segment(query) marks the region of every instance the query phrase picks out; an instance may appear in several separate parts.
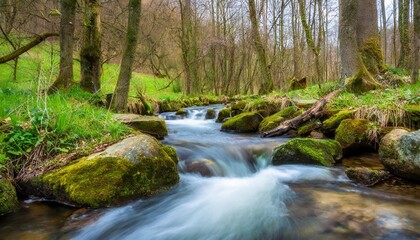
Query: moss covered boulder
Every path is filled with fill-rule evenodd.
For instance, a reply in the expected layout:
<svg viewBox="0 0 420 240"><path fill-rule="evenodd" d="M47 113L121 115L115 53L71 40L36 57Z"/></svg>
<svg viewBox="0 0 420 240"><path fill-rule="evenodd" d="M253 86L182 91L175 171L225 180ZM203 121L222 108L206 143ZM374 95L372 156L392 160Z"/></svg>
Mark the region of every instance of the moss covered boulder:
<svg viewBox="0 0 420 240"><path fill-rule="evenodd" d="M303 138L297 138L291 140L284 144L274 150L273 160L272 161L274 165L289 164L311 164L325 166L331 166L338 160L342 158L342 150L340 145L337 141L331 140L326 140Z"/></svg>
<svg viewBox="0 0 420 240"><path fill-rule="evenodd" d="M322 122L322 130L328 133L333 132L337 129L341 122L342 121L346 119L352 119L355 112L355 110L344 110L335 114L329 118Z"/></svg>
<svg viewBox="0 0 420 240"><path fill-rule="evenodd" d="M159 139L163 139L164 137L168 135L167 127L165 122L164 119L159 118L157 117L149 116L145 116L133 114L117 114L115 117L116 120L121 122L131 127L144 133L149 134Z"/></svg>
<svg viewBox="0 0 420 240"><path fill-rule="evenodd" d="M409 120L409 125L414 129L419 129L420 127L420 105L405 105L404 108L405 111Z"/></svg>
<svg viewBox="0 0 420 240"><path fill-rule="evenodd" d="M290 106L270 116L263 119L258 128L258 130L260 133L274 129L276 127L282 122L293 116L296 112L296 108L294 106Z"/></svg>
<svg viewBox="0 0 420 240"><path fill-rule="evenodd" d="M17 198L16 191L14 187L8 180L4 178L0 175L0 215L11 213L17 210L19 206L19 203Z"/></svg>
<svg viewBox="0 0 420 240"><path fill-rule="evenodd" d="M231 117L232 116L231 113L232 112L230 108L224 108L220 110L217 116L216 122L221 123L226 119Z"/></svg>
<svg viewBox="0 0 420 240"><path fill-rule="evenodd" d="M358 183L360 183L367 186L373 186L388 179L390 176L389 172L388 172L384 170L378 170L365 167L353 167L345 169L345 172L348 178Z"/></svg>
<svg viewBox="0 0 420 240"><path fill-rule="evenodd" d="M258 101L249 102L244 109L244 111L249 112L254 111L258 111L265 117L269 116L276 113L276 112L280 111L281 107L281 103L280 103L277 101L262 100L258 100Z"/></svg>
<svg viewBox="0 0 420 240"><path fill-rule="evenodd" d="M222 126L221 130L224 131L230 131L240 133L242 133L257 132L260 124L263 119L263 118L259 112L253 111L255 112L249 112L243 113L229 119L222 124Z"/></svg>
<svg viewBox="0 0 420 240"><path fill-rule="evenodd" d="M209 109L206 111L205 119L212 119L216 118L216 113L215 109L211 109L213 108Z"/></svg>
<svg viewBox="0 0 420 240"><path fill-rule="evenodd" d="M186 116L187 114L187 110L184 108L182 108L178 110L177 111L175 114L181 116Z"/></svg>
<svg viewBox="0 0 420 240"><path fill-rule="evenodd" d="M380 143L379 150L380 159L383 165L388 169L394 174L400 177L420 181L420 130L410 133L408 131L401 129L395 129L383 137Z"/></svg>
<svg viewBox="0 0 420 240"><path fill-rule="evenodd" d="M166 190L178 183L179 177L177 170L175 153L173 148L165 147L153 138L144 134L137 136L131 137L109 147L104 151L78 160L60 169L51 172L47 172L28 180L24 185L25 190L31 194L72 204L78 206L83 206L95 208L110 206L132 199L151 196Z"/></svg>
<svg viewBox="0 0 420 240"><path fill-rule="evenodd" d="M346 119L341 122L335 133L335 140L341 144L342 148L349 151L356 150L374 148L376 143L375 133L380 134L380 129L373 123L365 119Z"/></svg>
<svg viewBox="0 0 420 240"><path fill-rule="evenodd" d="M318 119L311 119L311 120L307 122L301 126L299 127L297 132L299 136L305 136L309 135L312 131L317 129L321 127L322 124L320 120Z"/></svg>

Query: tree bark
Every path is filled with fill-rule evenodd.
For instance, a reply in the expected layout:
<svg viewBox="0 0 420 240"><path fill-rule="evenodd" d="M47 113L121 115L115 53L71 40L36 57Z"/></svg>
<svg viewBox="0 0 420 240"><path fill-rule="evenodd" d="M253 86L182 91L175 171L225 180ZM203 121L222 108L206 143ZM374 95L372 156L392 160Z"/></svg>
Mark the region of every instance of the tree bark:
<svg viewBox="0 0 420 240"><path fill-rule="evenodd" d="M50 37L60 36L56 33L45 33L37 36L36 37L36 38L24 46L21 46L23 47L17 49L11 53L7 55L0 57L0 64L2 64L15 59L19 57L22 54L26 52L32 48L36 46L42 42L46 39Z"/></svg>
<svg viewBox="0 0 420 240"><path fill-rule="evenodd" d="M420 62L420 1L418 0L413 0L414 4L414 39L413 60L411 73L412 83L415 84L418 80L419 76Z"/></svg>
<svg viewBox="0 0 420 240"><path fill-rule="evenodd" d="M80 52L81 68L81 80L80 85L83 90L93 93L96 93L100 88L100 79L102 70L101 67L101 49L100 6L100 0L84 0L84 11L83 9L84 17L84 27L83 34L82 47Z"/></svg>
<svg viewBox="0 0 420 240"><path fill-rule="evenodd" d="M282 123L274 129L263 133L261 137L271 137L284 135L286 133L291 130L296 130L306 122L313 118L317 118L321 117L324 113L323 108L330 100L341 92L341 88L328 94L316 102L315 105L310 108L302 114L296 117L286 121Z"/></svg>
<svg viewBox="0 0 420 240"><path fill-rule="evenodd" d="M74 41L75 19L75 13L77 0L61 0L60 3L61 16L60 27L60 59L59 74L57 78L49 89L50 94L51 93L59 89L66 89L73 84L73 49Z"/></svg>
<svg viewBox="0 0 420 240"><path fill-rule="evenodd" d="M382 41L384 53L384 62L388 61L387 60L387 26L386 13L385 4L385 0L381 0L381 6L382 24L382 31L383 39Z"/></svg>
<svg viewBox="0 0 420 240"><path fill-rule="evenodd" d="M265 49L262 43L261 37L259 31L259 27L258 25L256 9L254 0L248 0L249 6L249 14L251 23L252 39L253 37L254 46L256 50L260 69L262 77L262 81L263 81L259 90L259 94L267 94L273 90L273 82L270 70L267 61Z"/></svg>
<svg viewBox="0 0 420 240"><path fill-rule="evenodd" d="M141 0L130 0L128 5L129 11L127 33L125 46L121 63L120 67L120 71L116 87L113 96L111 103L111 109L118 112L122 112L126 111L132 71L132 68L135 57L137 46L139 29L141 10Z"/></svg>
<svg viewBox="0 0 420 240"><path fill-rule="evenodd" d="M410 47L409 30L409 26L410 0L399 0L398 3L399 12L398 16L398 20L399 24L398 26L400 37L400 52L398 64L398 67L401 68L408 70L410 66Z"/></svg>
<svg viewBox="0 0 420 240"><path fill-rule="evenodd" d="M340 20L339 29L340 51L342 70L341 76L343 80L346 79L346 85L351 87L347 90L354 92L363 92L377 88L380 85L375 81L373 76L384 70L383 59L380 43L380 38L377 25L378 21L376 0L340 0Z"/></svg>

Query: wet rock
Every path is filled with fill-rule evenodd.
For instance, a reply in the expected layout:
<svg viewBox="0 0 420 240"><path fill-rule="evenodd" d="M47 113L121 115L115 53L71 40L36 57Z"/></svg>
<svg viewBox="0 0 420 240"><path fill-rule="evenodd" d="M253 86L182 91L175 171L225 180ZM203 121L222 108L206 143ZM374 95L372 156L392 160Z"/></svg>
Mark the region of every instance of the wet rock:
<svg viewBox="0 0 420 240"><path fill-rule="evenodd" d="M344 150L348 153L353 153L351 152L359 153L359 150L370 149L375 149L377 138L375 135L379 136L380 132L380 128L375 124L365 119L347 119L342 121L337 129L336 128L335 140L339 142Z"/></svg>
<svg viewBox="0 0 420 240"><path fill-rule="evenodd" d="M196 173L206 177L219 176L223 176L223 172L219 166L213 161L208 159L198 159L200 160L187 161L185 164L185 171L189 173Z"/></svg>
<svg viewBox="0 0 420 240"><path fill-rule="evenodd" d="M303 125L298 128L298 132L297 130L299 136L306 136L312 131L320 128L322 124L319 120L320 119L312 119Z"/></svg>
<svg viewBox="0 0 420 240"><path fill-rule="evenodd" d="M216 113L215 109L208 109L205 116L205 119L214 119L216 117Z"/></svg>
<svg viewBox="0 0 420 240"><path fill-rule="evenodd" d="M284 144L274 150L273 161L272 161L274 165L289 164L310 164L326 166L331 166L338 160L342 158L342 151L340 145L337 141L331 140L326 140L303 138L297 138L291 140Z"/></svg>
<svg viewBox="0 0 420 240"><path fill-rule="evenodd" d="M319 139L324 139L325 137L323 133L318 131L311 131L310 135L309 136L310 138Z"/></svg>
<svg viewBox="0 0 420 240"><path fill-rule="evenodd" d="M15 188L11 183L10 181L0 175L0 215L11 213L15 211L19 208L19 203L17 197Z"/></svg>
<svg viewBox="0 0 420 240"><path fill-rule="evenodd" d="M186 116L187 114L187 110L184 108L182 108L176 111L178 112L174 113L179 116Z"/></svg>
<svg viewBox="0 0 420 240"><path fill-rule="evenodd" d="M394 129L383 138L380 143L379 151L380 159L384 166L388 169L394 174L400 177L420 181L420 130L410 133L408 131L401 129Z"/></svg>
<svg viewBox="0 0 420 240"><path fill-rule="evenodd" d="M345 172L349 179L367 186L373 186L389 178L390 176L389 172L388 172L384 170L376 170L364 167L356 167L354 168L347 168Z"/></svg>
<svg viewBox="0 0 420 240"><path fill-rule="evenodd" d="M83 206L97 208L115 205L127 200L143 197L148 197L166 190L178 183L179 179L176 164L172 158L173 152L167 153L168 149L152 137L143 134L125 139L121 142L111 146L104 151L78 160L69 165L55 171L47 172L32 178L22 183L22 187L27 193L72 204L78 206Z"/></svg>
<svg viewBox="0 0 420 240"><path fill-rule="evenodd" d="M263 119L258 128L258 131L261 133L274 129L276 127L282 122L293 116L296 112L296 108L294 106L290 106L270 116Z"/></svg>
<svg viewBox="0 0 420 240"><path fill-rule="evenodd" d="M259 112L247 112L238 115L229 119L225 122L222 125L222 131L231 131L239 133L245 133L254 132L258 131L258 128L263 118Z"/></svg>
<svg viewBox="0 0 420 240"><path fill-rule="evenodd" d="M157 138L158 139L162 139L166 136L168 135L167 127L165 122L163 119L156 117L148 116L144 116L133 114L116 114L115 119L131 127L144 133L149 134Z"/></svg>
<svg viewBox="0 0 420 240"><path fill-rule="evenodd" d="M334 132L338 127L343 120L352 118L355 112L355 110L344 110L335 114L329 118L327 120L323 121L322 126L323 131L328 132L326 133Z"/></svg>
<svg viewBox="0 0 420 240"><path fill-rule="evenodd" d="M217 117L216 122L221 123L226 119L231 117L231 109L229 108L224 108L220 110Z"/></svg>

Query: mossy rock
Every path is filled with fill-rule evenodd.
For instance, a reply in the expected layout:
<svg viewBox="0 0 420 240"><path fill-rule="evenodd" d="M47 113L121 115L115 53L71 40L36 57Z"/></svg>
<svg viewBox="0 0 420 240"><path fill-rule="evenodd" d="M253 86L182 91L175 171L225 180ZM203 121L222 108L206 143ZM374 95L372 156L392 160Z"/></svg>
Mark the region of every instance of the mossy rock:
<svg viewBox="0 0 420 240"><path fill-rule="evenodd" d="M296 112L297 111L295 107L294 106L290 106L274 114L263 119L258 128L259 133L262 133L273 129L279 125L282 122L293 116Z"/></svg>
<svg viewBox="0 0 420 240"><path fill-rule="evenodd" d="M187 110L184 108L182 108L178 110L176 110L178 111L174 114L183 116L187 115Z"/></svg>
<svg viewBox="0 0 420 240"><path fill-rule="evenodd" d="M380 143L379 150L380 162L381 160L382 164L394 174L400 177L420 181L420 130L410 133L403 129L394 129L384 137L382 139Z"/></svg>
<svg viewBox="0 0 420 240"><path fill-rule="evenodd" d="M313 119L311 120L299 127L297 132L299 136L304 136L309 135L312 131L317 129L321 127L322 124L319 119Z"/></svg>
<svg viewBox="0 0 420 240"><path fill-rule="evenodd" d="M358 183L360 183L367 186L373 186L387 179L391 176L388 171L382 170L378 170L372 169L365 167L353 167L345 169L345 172L348 178Z"/></svg>
<svg viewBox="0 0 420 240"><path fill-rule="evenodd" d="M205 116L205 119L212 119L216 118L216 113L215 109L208 109Z"/></svg>
<svg viewBox="0 0 420 240"><path fill-rule="evenodd" d="M104 151L78 160L71 164L52 172L48 172L28 180L24 185L24 187L28 193L51 199L60 201L78 206L83 206L95 208L111 206L133 199L144 197L149 197L166 190L178 183L179 177L175 161L175 150L164 146L148 135L140 135L126 139L119 143L109 147Z"/></svg>
<svg viewBox="0 0 420 240"><path fill-rule="evenodd" d="M15 211L19 208L19 204L15 188L9 181L0 175L0 215L11 213Z"/></svg>
<svg viewBox="0 0 420 240"><path fill-rule="evenodd" d="M344 110L335 114L331 117L324 121L323 121L322 125L322 129L327 132L335 131L343 120L353 118L355 111L356 110Z"/></svg>
<svg viewBox="0 0 420 240"><path fill-rule="evenodd" d="M259 100L261 101L257 101L248 103L244 109L244 111L248 112L253 111L260 111L264 118L265 117L269 116L279 111L280 111L281 105L279 103L266 100Z"/></svg>
<svg viewBox="0 0 420 240"><path fill-rule="evenodd" d="M232 117L231 112L232 112L230 108L224 108L220 110L217 117L216 122L221 123L226 119Z"/></svg>
<svg viewBox="0 0 420 240"><path fill-rule="evenodd" d="M244 110L245 106L246 108L247 102L245 101L237 101L239 102L235 102L230 105L231 110L236 111L240 111Z"/></svg>
<svg viewBox="0 0 420 240"><path fill-rule="evenodd" d="M133 114L116 114L115 119L131 127L144 133L149 134L157 138L158 139L162 139L169 134L168 133L168 132L166 124L164 120L158 117L148 116L144 116Z"/></svg>
<svg viewBox="0 0 420 240"><path fill-rule="evenodd" d="M222 124L222 131L230 131L240 133L245 133L254 132L258 131L258 128L263 118L259 112L253 111L255 112L248 112L240 114L229 119Z"/></svg>
<svg viewBox="0 0 420 240"><path fill-rule="evenodd" d="M342 121L337 129L336 128L335 140L339 142L343 149L367 148L374 148L376 143L369 138L369 131L376 128L375 124L365 119L347 119Z"/></svg>
<svg viewBox="0 0 420 240"><path fill-rule="evenodd" d="M284 144L274 150L273 160L272 161L274 165L289 164L309 164L325 166L331 166L338 160L342 158L342 150L340 145L337 141L333 140L326 140L303 138L297 138L291 140Z"/></svg>
<svg viewBox="0 0 420 240"><path fill-rule="evenodd" d="M405 104L404 109L406 112L408 118L413 128L416 129L420 128L420 105L406 105Z"/></svg>
<svg viewBox="0 0 420 240"><path fill-rule="evenodd" d="M299 79L298 79L294 77L289 81L290 83L288 88L289 90L290 91L302 89L305 89L307 86L307 79L306 77Z"/></svg>

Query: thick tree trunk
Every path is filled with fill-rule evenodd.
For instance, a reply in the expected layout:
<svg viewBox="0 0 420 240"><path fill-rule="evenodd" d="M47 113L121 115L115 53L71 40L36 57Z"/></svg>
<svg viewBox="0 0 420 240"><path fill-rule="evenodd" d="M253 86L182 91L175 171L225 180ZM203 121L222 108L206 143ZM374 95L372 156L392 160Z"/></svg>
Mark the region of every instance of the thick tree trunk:
<svg viewBox="0 0 420 240"><path fill-rule="evenodd" d="M37 35L35 39L24 46L21 46L23 47L17 49L11 53L7 55L0 57L0 64L6 63L6 62L17 59L20 55L26 52L32 48L36 46L42 42L46 39L50 37L59 36L59 34L55 33L43 33L45 34Z"/></svg>
<svg viewBox="0 0 420 240"><path fill-rule="evenodd" d="M417 82L419 77L420 61L420 1L418 0L413 0L414 4L414 38L413 61L411 73L412 81L413 84Z"/></svg>
<svg viewBox="0 0 420 240"><path fill-rule="evenodd" d="M84 26L82 46L80 53L81 67L81 80L80 84L82 89L89 92L96 93L100 88L100 79L102 70L101 67L101 42L100 19L100 0L84 0Z"/></svg>
<svg viewBox="0 0 420 240"><path fill-rule="evenodd" d="M410 50L409 27L409 22L410 4L410 0L400 0L398 1L399 7L398 5L399 10L398 19L399 23L398 27L400 36L400 54L398 63L398 67L408 70L410 66Z"/></svg>
<svg viewBox="0 0 420 240"><path fill-rule="evenodd" d="M325 113L323 110L324 106L334 97L340 93L341 89L332 92L328 94L316 102L315 105L310 108L302 114L292 119L286 121L282 123L274 129L263 133L261 137L269 137L280 136L285 134L291 130L296 130L305 123L311 119L320 117Z"/></svg>
<svg viewBox="0 0 420 240"><path fill-rule="evenodd" d="M77 0L61 0L60 3L61 16L60 29L60 59L59 74L57 78L49 90L50 93L55 91L61 88L64 89L68 88L69 86L73 84L73 49L74 41L75 19L75 12Z"/></svg>
<svg viewBox="0 0 420 240"><path fill-rule="evenodd" d="M259 25L258 25L256 9L254 0L248 0L249 6L249 12L251 24L252 38L253 38L254 46L257 52L258 61L262 77L262 81L263 81L259 90L259 94L267 94L273 90L273 82L270 70L267 63L266 54L261 38L259 31Z"/></svg>
<svg viewBox="0 0 420 240"><path fill-rule="evenodd" d="M376 0L340 0L340 24L339 29L340 51L342 70L342 79L346 79L346 83L349 91L359 93L377 88L380 85L374 80L374 76L383 70L383 58L380 43L380 38L377 25L378 21Z"/></svg>
<svg viewBox="0 0 420 240"><path fill-rule="evenodd" d="M129 11L127 33L125 46L123 55L120 67L120 71L116 87L113 96L111 103L111 108L115 111L122 112L126 111L132 71L132 68L135 57L137 47L139 28L141 9L141 0L129 0Z"/></svg>

